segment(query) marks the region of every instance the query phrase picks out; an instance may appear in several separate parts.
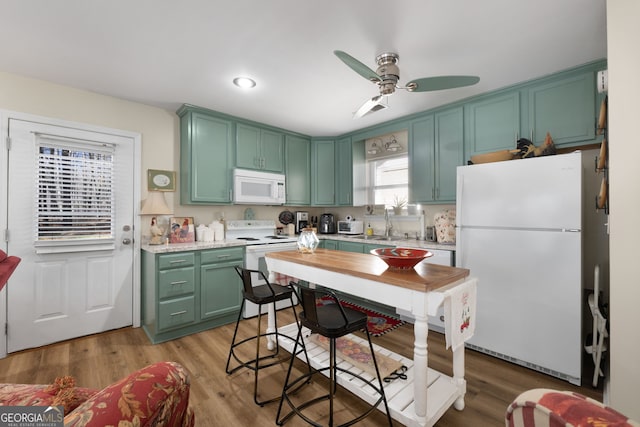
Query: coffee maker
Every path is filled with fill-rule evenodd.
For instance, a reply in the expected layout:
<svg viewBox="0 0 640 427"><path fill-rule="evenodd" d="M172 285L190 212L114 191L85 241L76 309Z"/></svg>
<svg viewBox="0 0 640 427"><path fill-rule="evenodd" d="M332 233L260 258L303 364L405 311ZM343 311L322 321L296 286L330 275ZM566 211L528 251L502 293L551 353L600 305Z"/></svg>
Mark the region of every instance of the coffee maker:
<svg viewBox="0 0 640 427"><path fill-rule="evenodd" d="M297 211L295 215L295 230L298 234L305 228L309 225L309 213L305 211Z"/></svg>

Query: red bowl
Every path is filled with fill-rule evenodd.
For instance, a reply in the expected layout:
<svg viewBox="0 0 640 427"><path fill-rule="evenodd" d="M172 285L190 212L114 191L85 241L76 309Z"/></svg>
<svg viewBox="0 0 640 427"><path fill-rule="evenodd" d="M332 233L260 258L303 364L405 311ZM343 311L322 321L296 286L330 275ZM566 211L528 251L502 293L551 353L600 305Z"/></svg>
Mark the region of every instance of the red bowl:
<svg viewBox="0 0 640 427"><path fill-rule="evenodd" d="M412 248L405 248L399 247L395 248L391 247L381 248L372 249L370 253L382 259L392 269L398 269L405 270L412 269L416 264L429 257L433 256L433 254L427 250Z"/></svg>

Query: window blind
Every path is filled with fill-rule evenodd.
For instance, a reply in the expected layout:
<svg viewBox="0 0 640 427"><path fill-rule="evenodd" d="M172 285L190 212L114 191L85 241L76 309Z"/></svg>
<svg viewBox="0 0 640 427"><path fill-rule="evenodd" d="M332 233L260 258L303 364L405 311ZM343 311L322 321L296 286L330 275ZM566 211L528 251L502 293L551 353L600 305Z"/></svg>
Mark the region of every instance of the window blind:
<svg viewBox="0 0 640 427"><path fill-rule="evenodd" d="M67 140L41 136L37 141L37 177L35 233L35 242L57 244L67 242L75 244L83 242L90 244L98 240L103 242L107 239L114 239L115 208L114 203L114 158L115 148L111 145L86 141Z"/></svg>

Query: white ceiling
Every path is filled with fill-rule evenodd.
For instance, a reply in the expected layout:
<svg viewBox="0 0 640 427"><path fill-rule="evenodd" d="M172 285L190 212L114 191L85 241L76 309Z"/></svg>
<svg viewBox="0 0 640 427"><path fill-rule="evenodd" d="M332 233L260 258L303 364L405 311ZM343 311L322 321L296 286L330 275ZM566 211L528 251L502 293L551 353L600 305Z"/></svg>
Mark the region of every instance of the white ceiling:
<svg viewBox="0 0 640 427"><path fill-rule="evenodd" d="M481 93L606 57L605 0L323 0L0 0L0 70L126 99L174 111L185 102L313 136L338 135ZM480 81L476 86L433 92L412 93L399 91L388 99L390 108L353 120L352 113L367 99L378 94L378 88L346 66L332 52L341 49L375 70L375 55L389 50L400 54L400 85L417 78L449 74L479 75ZM258 86L249 92L234 87L231 80L240 74L255 78Z"/></svg>

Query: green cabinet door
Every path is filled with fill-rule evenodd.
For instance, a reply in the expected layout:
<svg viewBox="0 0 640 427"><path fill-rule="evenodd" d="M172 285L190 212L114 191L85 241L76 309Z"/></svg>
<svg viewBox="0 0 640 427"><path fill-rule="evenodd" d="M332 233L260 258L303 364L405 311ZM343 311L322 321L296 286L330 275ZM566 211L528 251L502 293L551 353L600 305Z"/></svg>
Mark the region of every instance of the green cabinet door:
<svg viewBox="0 0 640 427"><path fill-rule="evenodd" d="M529 110L529 125L531 129L532 140L536 146L544 142L547 132L549 132L556 146L571 146L578 142L595 139L595 128L594 123L595 117L596 89L594 72L586 72L578 75L554 80L533 86L528 90Z"/></svg>
<svg viewBox="0 0 640 427"><path fill-rule="evenodd" d="M364 244L362 243L356 242L342 241L338 241L338 250L345 251L360 253L364 253Z"/></svg>
<svg viewBox="0 0 640 427"><path fill-rule="evenodd" d="M284 137L282 133L238 123L236 126L236 167L246 169L261 170L280 173L284 172Z"/></svg>
<svg viewBox="0 0 640 427"><path fill-rule="evenodd" d="M285 164L286 186L286 199L288 205L309 205L311 202L311 140L291 135L285 135Z"/></svg>
<svg viewBox="0 0 640 427"><path fill-rule="evenodd" d="M433 169L434 159L435 153L434 149L435 137L434 130L435 128L433 115L429 115L411 122L409 129L409 198L411 202L420 203L431 202L435 200L435 187Z"/></svg>
<svg viewBox="0 0 640 427"><path fill-rule="evenodd" d="M463 153L464 136L463 125L463 107L457 107L420 118L411 122L409 132L409 148L410 176L409 195L411 203L450 203L455 201L456 185L456 167L464 164Z"/></svg>
<svg viewBox="0 0 640 427"><path fill-rule="evenodd" d="M182 204L198 204L231 203L231 170L233 163L233 123L213 116L196 111L188 107L184 107L177 111L180 118L181 134L180 157L180 195Z"/></svg>
<svg viewBox="0 0 640 427"><path fill-rule="evenodd" d="M334 140L312 140L312 185L311 189L312 205L317 206L335 206L335 144Z"/></svg>
<svg viewBox="0 0 640 427"><path fill-rule="evenodd" d="M244 169L260 169L260 129L255 127L249 126L242 124L236 124L236 167Z"/></svg>
<svg viewBox="0 0 640 427"><path fill-rule="evenodd" d="M335 144L336 181L335 183L336 205L343 206L352 206L353 202L353 160L351 138L342 138L344 139L337 140Z"/></svg>
<svg viewBox="0 0 640 427"><path fill-rule="evenodd" d="M242 285L240 279L233 267L242 263L234 260L227 262L203 265L200 268L200 316L201 320L216 318L227 315L231 315L236 316L240 307L242 299L241 290Z"/></svg>
<svg viewBox="0 0 640 427"><path fill-rule="evenodd" d="M456 168L464 164L463 153L463 109L461 107L448 110L435 114L435 163L434 167L435 177L435 200L439 202L454 202L456 198Z"/></svg>
<svg viewBox="0 0 640 427"><path fill-rule="evenodd" d="M520 132L520 93L517 89L510 92L493 96L477 101L471 102L465 106L465 147L467 161L472 155L508 149L515 149Z"/></svg>
<svg viewBox="0 0 640 427"><path fill-rule="evenodd" d="M334 240L321 240L321 241L323 245L322 247L326 249L337 250L338 250L338 241Z"/></svg>
<svg viewBox="0 0 640 427"><path fill-rule="evenodd" d="M280 173L284 173L284 135L281 133L263 129L261 136L261 157L263 160L263 170L273 172Z"/></svg>

